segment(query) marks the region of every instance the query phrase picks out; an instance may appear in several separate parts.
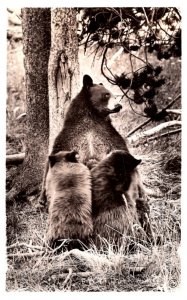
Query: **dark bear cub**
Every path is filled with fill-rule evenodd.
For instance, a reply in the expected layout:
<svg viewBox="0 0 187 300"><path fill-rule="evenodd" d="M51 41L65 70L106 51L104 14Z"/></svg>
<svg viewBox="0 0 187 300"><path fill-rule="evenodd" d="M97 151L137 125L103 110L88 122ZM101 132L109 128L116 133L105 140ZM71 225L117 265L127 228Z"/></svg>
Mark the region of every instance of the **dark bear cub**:
<svg viewBox="0 0 187 300"><path fill-rule="evenodd" d="M122 241L122 235L127 236L132 227L132 221L134 224L134 219L136 215L136 201L139 197L139 191L135 188L136 178L136 168L141 161L142 160L135 159L131 154L126 151L120 150L115 150L108 155L107 157L91 170L92 180L92 204L93 226L93 239L98 249L105 240L114 245L120 246ZM123 194L127 196L125 202ZM133 188L131 192L131 185L133 182ZM131 193L129 198L129 192Z"/></svg>
<svg viewBox="0 0 187 300"><path fill-rule="evenodd" d="M93 230L92 214L91 199L91 181L90 172L88 168L77 160L77 151L61 151L56 154L49 156L49 169L46 180L46 193L49 204L49 216L47 236L47 241L51 247L55 247L59 245L58 240L66 240L63 249L67 248L69 250L72 248L78 248L82 250L87 243L89 238L92 234Z"/></svg>

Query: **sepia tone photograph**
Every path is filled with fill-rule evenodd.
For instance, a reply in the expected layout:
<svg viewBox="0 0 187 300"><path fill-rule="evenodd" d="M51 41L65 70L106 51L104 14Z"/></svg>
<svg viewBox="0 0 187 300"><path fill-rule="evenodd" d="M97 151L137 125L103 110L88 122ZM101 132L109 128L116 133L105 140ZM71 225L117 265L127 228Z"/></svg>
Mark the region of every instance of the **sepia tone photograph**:
<svg viewBox="0 0 187 300"><path fill-rule="evenodd" d="M173 292L178 289L181 283L181 141L181 9L177 7L32 7L16 8L8 7L6 11L7 15L7 89L6 114L6 292Z"/></svg>

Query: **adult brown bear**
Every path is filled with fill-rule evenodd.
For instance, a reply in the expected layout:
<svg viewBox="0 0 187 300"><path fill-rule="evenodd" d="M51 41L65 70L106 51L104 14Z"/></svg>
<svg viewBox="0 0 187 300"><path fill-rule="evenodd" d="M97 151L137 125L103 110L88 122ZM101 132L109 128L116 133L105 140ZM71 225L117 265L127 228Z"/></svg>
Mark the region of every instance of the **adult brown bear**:
<svg viewBox="0 0 187 300"><path fill-rule="evenodd" d="M125 141L112 125L109 115L113 113L119 112L122 107L121 105L115 102L110 92L101 84L94 84L92 78L86 74L83 78L83 86L79 94L71 102L65 118L63 127L61 131L55 139L51 154L52 155L60 151L68 151L75 150L79 153L81 162L91 168L106 157L107 154L114 150L123 150L129 152ZM141 179L137 172L136 179L134 183L138 189L141 198L145 195ZM48 170L48 164L47 164L44 176L42 192L38 202L42 205L45 201L45 180ZM125 193L128 199L131 194ZM142 201L146 202L146 198ZM126 222L125 218L123 222Z"/></svg>

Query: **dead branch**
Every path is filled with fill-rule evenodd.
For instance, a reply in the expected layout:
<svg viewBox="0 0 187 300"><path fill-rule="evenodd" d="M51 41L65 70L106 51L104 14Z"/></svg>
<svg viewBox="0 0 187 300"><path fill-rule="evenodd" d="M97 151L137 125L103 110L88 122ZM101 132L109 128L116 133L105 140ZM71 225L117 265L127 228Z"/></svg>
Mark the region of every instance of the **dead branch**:
<svg viewBox="0 0 187 300"><path fill-rule="evenodd" d="M73 269L71 268L69 268L69 272L66 278L63 283L63 287L65 287L65 286L70 279L72 275L73 271Z"/></svg>
<svg viewBox="0 0 187 300"><path fill-rule="evenodd" d="M17 247L25 247L29 248L34 249L44 250L45 248L45 247L37 245L33 245L24 243L17 243L7 246L7 250L10 249Z"/></svg>
<svg viewBox="0 0 187 300"><path fill-rule="evenodd" d="M181 125L181 121L172 120L174 121L165 122L161 124L160 124L157 126L146 131L144 131L144 132L134 136L135 137L133 137L128 140L132 143L137 142L137 140L146 138L147 137L154 135L160 132L161 130L170 128L170 127L178 125L182 126ZM168 132L167 133L168 135Z"/></svg>
<svg viewBox="0 0 187 300"><path fill-rule="evenodd" d="M167 132L163 133L157 136L148 138L148 141L154 140L155 138L159 138L169 135L171 135L181 132L181 128L179 129L174 130Z"/></svg>
<svg viewBox="0 0 187 300"><path fill-rule="evenodd" d="M6 157L6 165L17 165L22 163L25 157L25 153L20 153L16 154L8 155Z"/></svg>
<svg viewBox="0 0 187 300"><path fill-rule="evenodd" d="M128 133L126 137L128 138L130 136L134 133L139 129L146 125L150 122L151 122L151 119L149 119L145 121L136 127Z"/></svg>
<svg viewBox="0 0 187 300"><path fill-rule="evenodd" d="M177 125L181 126L182 125L181 121L178 121L175 120L171 121L165 122L154 127L148 130L143 132L143 135L146 136L150 136L155 134L159 132L163 129L168 129L166 128L171 127Z"/></svg>
<svg viewBox="0 0 187 300"><path fill-rule="evenodd" d="M7 253L7 258L22 257L30 257L43 255L44 254L49 252L41 251L36 251L38 252L27 253L29 252L23 253L8 254Z"/></svg>
<svg viewBox="0 0 187 300"><path fill-rule="evenodd" d="M174 113L174 110L176 114L178 112L176 111L180 111L182 110L175 110L177 109L169 110L169 109L181 96L181 94L180 94L176 96L175 99L172 100L164 109L160 110L157 114L158 116L161 112L165 111L169 113L169 112L173 113L172 112ZM126 137L129 137L138 130L142 128L142 127L146 125L153 120L151 118L147 120L142 123L128 133ZM178 113L179 115L179 112Z"/></svg>
<svg viewBox="0 0 187 300"><path fill-rule="evenodd" d="M175 129L177 130L168 131L161 134L157 135L153 137L147 138L145 140L145 138L138 141L139 142L135 145L138 146L143 145L150 141L156 140L156 139L164 137L169 135L173 135L181 132L181 129ZM159 197L161 197L160 195ZM158 198L158 195L157 196Z"/></svg>
<svg viewBox="0 0 187 300"><path fill-rule="evenodd" d="M167 109L166 112L169 113L181 115L182 113L181 109Z"/></svg>
<svg viewBox="0 0 187 300"><path fill-rule="evenodd" d="M181 94L180 94L176 96L174 100L173 100L163 109L165 110L169 109L181 96Z"/></svg>

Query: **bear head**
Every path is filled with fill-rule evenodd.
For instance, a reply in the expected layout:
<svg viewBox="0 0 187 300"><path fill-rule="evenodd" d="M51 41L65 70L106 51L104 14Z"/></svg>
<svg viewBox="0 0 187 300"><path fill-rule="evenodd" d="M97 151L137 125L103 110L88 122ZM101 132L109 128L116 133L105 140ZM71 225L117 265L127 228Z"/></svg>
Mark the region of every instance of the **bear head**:
<svg viewBox="0 0 187 300"><path fill-rule="evenodd" d="M128 152L127 151L119 150L115 150L110 153L107 158L107 164L111 165L113 167L116 185L118 188L121 187L121 192L123 192L127 191L129 187L132 180L132 176L135 171L137 166L141 163L141 159L137 159Z"/></svg>
<svg viewBox="0 0 187 300"><path fill-rule="evenodd" d="M49 161L49 164L51 168L57 163L62 162L69 162L78 163L78 152L73 150L74 151L59 151L58 153L51 155L48 157Z"/></svg>
<svg viewBox="0 0 187 300"><path fill-rule="evenodd" d="M116 113L120 111L122 107L115 98L110 92L110 91L105 88L102 83L98 84L94 84L92 78L88 75L84 75L83 80L83 88L88 94L88 101L89 101L92 108L98 115L103 116L107 116L112 113Z"/></svg>

